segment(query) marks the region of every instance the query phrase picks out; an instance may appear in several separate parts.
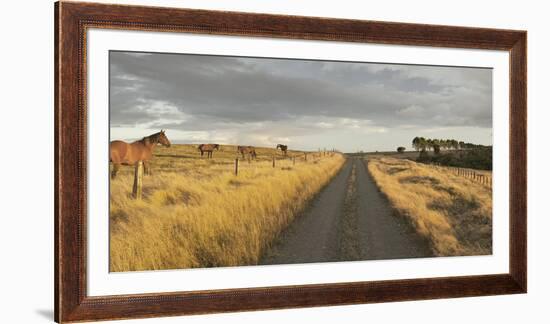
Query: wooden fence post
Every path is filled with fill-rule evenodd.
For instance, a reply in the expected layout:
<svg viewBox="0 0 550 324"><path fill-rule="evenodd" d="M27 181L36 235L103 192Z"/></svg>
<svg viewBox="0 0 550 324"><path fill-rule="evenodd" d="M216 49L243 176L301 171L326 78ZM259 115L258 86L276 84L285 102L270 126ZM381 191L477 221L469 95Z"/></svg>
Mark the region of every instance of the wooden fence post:
<svg viewBox="0 0 550 324"><path fill-rule="evenodd" d="M306 163L307 161L307 153L304 152L304 159Z"/></svg>
<svg viewBox="0 0 550 324"><path fill-rule="evenodd" d="M295 165L295 158L293 155L292 159L293 161L293 165Z"/></svg>
<svg viewBox="0 0 550 324"><path fill-rule="evenodd" d="M275 167L275 156L272 156L272 165L274 169Z"/></svg>
<svg viewBox="0 0 550 324"><path fill-rule="evenodd" d="M141 199L142 197L142 192L143 172L143 163L142 161L138 161L135 165L135 171L132 195L134 199Z"/></svg>
<svg viewBox="0 0 550 324"><path fill-rule="evenodd" d="M238 164L239 160L237 157L235 160L235 175L238 175Z"/></svg>

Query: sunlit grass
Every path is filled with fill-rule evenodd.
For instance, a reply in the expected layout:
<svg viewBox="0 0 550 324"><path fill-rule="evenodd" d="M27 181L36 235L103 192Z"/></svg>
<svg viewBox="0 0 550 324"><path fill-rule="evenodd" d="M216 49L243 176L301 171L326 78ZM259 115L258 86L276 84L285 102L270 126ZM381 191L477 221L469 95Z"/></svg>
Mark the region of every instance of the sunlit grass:
<svg viewBox="0 0 550 324"><path fill-rule="evenodd" d="M437 254L441 256L460 255L484 255L492 253L492 193L490 188L477 182L454 174L451 170L444 168L434 168L407 160L391 158L369 158L368 163L368 169L380 189L388 198L393 207L402 215L408 218L419 233L430 239Z"/></svg>
<svg viewBox="0 0 550 324"><path fill-rule="evenodd" d="M254 161L239 161L239 174L234 174L235 158L239 157L234 146L222 146L220 151L214 151L214 159L201 158L196 146L186 145L174 145L170 148L157 148L152 164L152 175L143 179L143 200L132 200L133 167L123 167L116 179L111 181L110 218L110 271L125 271L224 266L250 265L257 264L260 256L282 229L286 227L308 202L340 169L345 159L339 154L316 157L310 152L305 161L303 152L289 151L288 157L284 158L279 150L263 148L257 149L258 159ZM271 166L274 155L276 159L276 167Z"/></svg>

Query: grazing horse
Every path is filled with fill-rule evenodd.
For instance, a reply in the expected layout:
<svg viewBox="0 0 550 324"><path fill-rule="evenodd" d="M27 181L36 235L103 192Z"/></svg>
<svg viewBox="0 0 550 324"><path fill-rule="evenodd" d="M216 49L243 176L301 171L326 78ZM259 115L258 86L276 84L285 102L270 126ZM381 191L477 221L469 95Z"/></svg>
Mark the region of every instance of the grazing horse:
<svg viewBox="0 0 550 324"><path fill-rule="evenodd" d="M150 168L149 161L152 157L154 148L158 143L169 148L171 144L169 140L166 136L163 129L159 132L151 135L132 143L125 143L127 142L117 140L110 142L110 160L113 164L113 169L111 173L111 179L115 178L121 164L124 165L133 165L139 161L143 162L145 174L150 174Z"/></svg>
<svg viewBox="0 0 550 324"><path fill-rule="evenodd" d="M213 151L214 149L219 150L219 144L200 144L198 147L198 149L201 153L201 157L203 156L204 152L207 152L207 158L212 158Z"/></svg>
<svg viewBox="0 0 550 324"><path fill-rule="evenodd" d="M279 144L278 143L276 149L281 149L281 150L283 153L285 157L287 154L288 145L287 147L287 145Z"/></svg>
<svg viewBox="0 0 550 324"><path fill-rule="evenodd" d="M250 146L237 146L237 151L241 153L243 160L245 156L245 154L248 154L250 157L255 159L256 157L256 152L254 147Z"/></svg>

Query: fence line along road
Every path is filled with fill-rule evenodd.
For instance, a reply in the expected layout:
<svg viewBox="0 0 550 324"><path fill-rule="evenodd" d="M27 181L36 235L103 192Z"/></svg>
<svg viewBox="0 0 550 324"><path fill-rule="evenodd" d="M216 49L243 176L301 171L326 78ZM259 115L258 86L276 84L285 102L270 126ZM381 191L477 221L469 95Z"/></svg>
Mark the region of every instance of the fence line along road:
<svg viewBox="0 0 550 324"><path fill-rule="evenodd" d="M134 179L132 191L132 198L140 200L142 197L142 191L144 170L144 166L142 161L138 161L135 165L134 175ZM239 158L235 158L234 173L237 177L239 170ZM297 164L296 163L296 156L298 155L294 155L290 157L285 157L285 158L291 160L293 165ZM275 155L272 155L272 167L275 168L277 159ZM304 162L307 162L307 152L304 152ZM250 163L250 156L247 161ZM320 153L318 158L322 157ZM330 157L334 154L329 154Z"/></svg>
<svg viewBox="0 0 550 324"><path fill-rule="evenodd" d="M482 184L486 185L492 188L492 177L482 173L479 173L471 169L456 167L447 166L443 166L440 164L425 164L432 168L439 169L443 169L452 172L458 176L461 176Z"/></svg>

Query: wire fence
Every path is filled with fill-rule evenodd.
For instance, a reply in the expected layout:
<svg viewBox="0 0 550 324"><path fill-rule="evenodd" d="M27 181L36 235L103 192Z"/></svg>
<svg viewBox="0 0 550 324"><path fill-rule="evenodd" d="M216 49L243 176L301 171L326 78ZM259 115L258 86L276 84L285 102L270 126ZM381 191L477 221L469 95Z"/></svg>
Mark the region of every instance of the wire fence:
<svg viewBox="0 0 550 324"><path fill-rule="evenodd" d="M447 166L443 166L440 164L431 163L433 164L425 164L429 167L440 170L445 170L454 174L458 176L462 176L463 177L482 184L492 188L492 175L490 175L486 172L465 168Z"/></svg>

